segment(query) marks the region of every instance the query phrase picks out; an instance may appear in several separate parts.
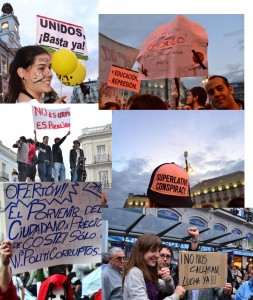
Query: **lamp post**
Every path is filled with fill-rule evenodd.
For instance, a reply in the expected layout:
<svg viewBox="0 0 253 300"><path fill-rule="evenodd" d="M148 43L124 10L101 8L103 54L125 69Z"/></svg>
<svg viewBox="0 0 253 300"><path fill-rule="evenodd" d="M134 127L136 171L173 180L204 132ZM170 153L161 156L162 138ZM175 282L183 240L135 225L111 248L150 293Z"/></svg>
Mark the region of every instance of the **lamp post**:
<svg viewBox="0 0 253 300"><path fill-rule="evenodd" d="M184 152L185 162L185 167L187 174L189 169L188 164L187 158L188 156L188 151L186 151Z"/></svg>

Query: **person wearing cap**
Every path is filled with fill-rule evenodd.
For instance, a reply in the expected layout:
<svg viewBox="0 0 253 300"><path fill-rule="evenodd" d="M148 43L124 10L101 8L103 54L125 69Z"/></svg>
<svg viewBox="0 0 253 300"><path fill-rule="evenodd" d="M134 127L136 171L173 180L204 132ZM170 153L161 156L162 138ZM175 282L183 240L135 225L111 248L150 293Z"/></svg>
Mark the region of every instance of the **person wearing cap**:
<svg viewBox="0 0 253 300"><path fill-rule="evenodd" d="M8 241L3 241L0 245L0 300L18 300L15 287L13 284L12 279L12 275L10 267L10 258L12 255L12 246L11 242L7 240Z"/></svg>
<svg viewBox="0 0 253 300"><path fill-rule="evenodd" d="M228 82L227 78L222 76L216 75L209 77L207 82L205 86L208 96L214 108L218 110L244 110L244 104L241 100L233 98L234 90L233 86Z"/></svg>
<svg viewBox="0 0 253 300"><path fill-rule="evenodd" d="M57 137L57 138L54 139L55 144L53 144L52 149L53 164L54 178L54 182L61 182L65 180L65 168L63 160L62 151L60 147L60 146L65 140L68 135L70 135L70 131L68 131L68 133L62 138ZM57 177L60 176L60 179Z"/></svg>
<svg viewBox="0 0 253 300"><path fill-rule="evenodd" d="M190 89L188 96L187 95L186 105L190 105L192 108L192 110L203 110L205 109L205 105L207 98L207 94L204 88L199 86L198 86Z"/></svg>
<svg viewBox="0 0 253 300"><path fill-rule="evenodd" d="M149 207L192 207L193 205L190 194L190 187L189 178L188 174L185 169L173 163L165 163L160 165L153 171L147 191L147 195L149 199Z"/></svg>
<svg viewBox="0 0 253 300"><path fill-rule="evenodd" d="M82 182L82 178L84 166L85 159L83 150L81 149L80 148L80 143L78 140L74 140L73 143L73 147L70 151L70 167L72 174L72 180L70 181L77 182Z"/></svg>

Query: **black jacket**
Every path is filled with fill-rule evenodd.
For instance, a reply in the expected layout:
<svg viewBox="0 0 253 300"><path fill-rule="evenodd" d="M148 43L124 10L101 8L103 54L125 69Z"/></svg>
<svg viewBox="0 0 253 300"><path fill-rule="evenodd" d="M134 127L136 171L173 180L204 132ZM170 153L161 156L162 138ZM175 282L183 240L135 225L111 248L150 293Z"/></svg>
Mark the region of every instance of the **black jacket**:
<svg viewBox="0 0 253 300"><path fill-rule="evenodd" d="M65 141L66 137L65 135L64 137L57 142L58 143L53 144L52 149L53 159L53 163L58 162L63 164L63 160L62 151L60 147L61 144Z"/></svg>
<svg viewBox="0 0 253 300"><path fill-rule="evenodd" d="M71 149L70 152L70 169L74 169L77 165L77 154L75 149ZM84 153L82 149L78 149L80 150L80 158L83 158L84 160ZM82 167L81 165L80 167Z"/></svg>
<svg viewBox="0 0 253 300"><path fill-rule="evenodd" d="M52 154L51 147L49 145L45 145L44 143L37 142L36 145L37 148L39 148L38 159L38 163L43 162L46 160L50 162L51 164L52 160Z"/></svg>

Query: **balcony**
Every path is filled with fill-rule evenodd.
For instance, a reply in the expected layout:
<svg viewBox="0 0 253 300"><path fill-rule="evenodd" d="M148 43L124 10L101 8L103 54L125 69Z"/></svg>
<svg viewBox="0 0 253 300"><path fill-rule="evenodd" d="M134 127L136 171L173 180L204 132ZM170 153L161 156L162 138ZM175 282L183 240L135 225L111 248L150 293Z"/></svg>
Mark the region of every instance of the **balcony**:
<svg viewBox="0 0 253 300"><path fill-rule="evenodd" d="M94 163L99 163L110 162L109 158L109 154L104 154L100 155L94 156Z"/></svg>
<svg viewBox="0 0 253 300"><path fill-rule="evenodd" d="M0 173L0 181L9 181L9 176L6 172L2 171Z"/></svg>

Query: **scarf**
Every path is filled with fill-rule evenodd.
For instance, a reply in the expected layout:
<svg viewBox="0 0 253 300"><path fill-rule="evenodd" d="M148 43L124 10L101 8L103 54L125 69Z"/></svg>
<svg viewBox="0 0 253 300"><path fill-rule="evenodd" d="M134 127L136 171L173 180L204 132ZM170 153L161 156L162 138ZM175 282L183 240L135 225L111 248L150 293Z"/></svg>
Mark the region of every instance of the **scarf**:
<svg viewBox="0 0 253 300"><path fill-rule="evenodd" d="M151 300L157 300L158 298L157 299L158 295L157 297L158 290L157 286L149 281L145 280L146 287L148 295L148 298Z"/></svg>

